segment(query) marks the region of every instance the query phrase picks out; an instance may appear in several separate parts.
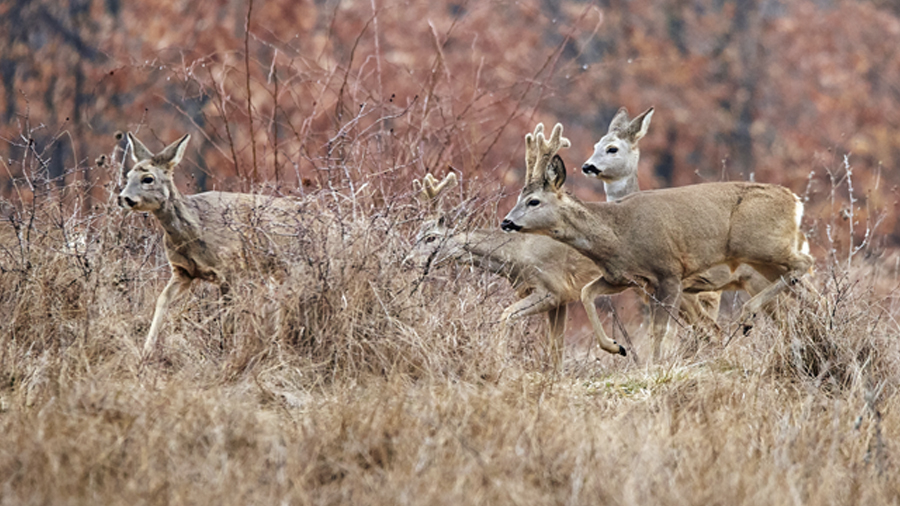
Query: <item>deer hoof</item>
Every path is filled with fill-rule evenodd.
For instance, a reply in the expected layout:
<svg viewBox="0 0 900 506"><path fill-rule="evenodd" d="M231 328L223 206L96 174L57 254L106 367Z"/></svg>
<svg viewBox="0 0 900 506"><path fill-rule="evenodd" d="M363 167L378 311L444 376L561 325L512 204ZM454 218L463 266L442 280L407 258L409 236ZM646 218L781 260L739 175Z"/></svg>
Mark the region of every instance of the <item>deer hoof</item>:
<svg viewBox="0 0 900 506"><path fill-rule="evenodd" d="M749 324L743 324L742 327L742 332L745 337L749 334L753 327L753 325Z"/></svg>

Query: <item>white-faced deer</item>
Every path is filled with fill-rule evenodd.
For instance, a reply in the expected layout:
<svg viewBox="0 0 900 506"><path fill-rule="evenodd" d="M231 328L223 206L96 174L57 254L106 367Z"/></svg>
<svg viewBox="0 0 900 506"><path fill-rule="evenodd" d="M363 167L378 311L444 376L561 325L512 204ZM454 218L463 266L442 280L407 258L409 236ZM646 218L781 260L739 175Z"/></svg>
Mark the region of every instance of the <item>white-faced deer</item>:
<svg viewBox="0 0 900 506"><path fill-rule="evenodd" d="M614 203L584 203L562 189L566 176L564 163L558 155L544 154L526 165L526 183L515 206L501 223L502 230L545 235L571 246L594 261L602 275L584 287L581 297L600 347L610 353L625 354L625 350L605 334L594 306L595 297L637 287L651 293L653 356L658 358L662 340L668 329L670 311L678 306L683 292L714 291L720 288L696 277L721 264L734 269L742 263L749 265L770 281L770 285L744 305L740 321L749 326L753 316L776 296L801 279L813 264L805 238L799 228L803 207L798 197L784 187L757 183L711 183L635 193ZM526 136L526 150L539 152L545 141L541 131ZM556 124L551 135L550 145L561 138L563 126Z"/></svg>
<svg viewBox="0 0 900 506"><path fill-rule="evenodd" d="M546 237L535 235L513 235L500 233L495 229L482 228L468 231L458 231L454 229L450 216L440 211L441 194L457 184L456 174L450 173L439 184L431 174L425 176L418 196L421 202L429 207L430 216L423 224L416 238L416 243L410 257L426 267L448 261L473 265L506 278L515 290L519 300L504 310L501 319L505 323L518 318L547 312L548 322L548 339L554 365L559 365L562 359L568 303L580 300L582 287L601 274L593 262L570 247Z"/></svg>
<svg viewBox="0 0 900 506"><path fill-rule="evenodd" d="M621 107L611 121L607 132L594 146L594 153L582 166L582 171L585 175L602 180L608 201L618 200L640 190L638 180L638 164L640 156L639 142L647 133L654 111L653 106L631 120L626 107ZM752 297L767 287L771 283L759 274L751 267L742 264L733 272L728 266L722 265L711 269L701 275L725 290L744 290ZM696 295L697 302L713 321L717 319L721 296L721 292L703 292ZM688 308L696 305L682 303L682 313L689 313ZM702 318L687 317L687 322L693 323ZM694 298L693 294L684 294L684 298Z"/></svg>
<svg viewBox="0 0 900 506"><path fill-rule="evenodd" d="M183 197L173 182L173 171L182 159L190 137L186 135L155 155L129 132L127 138L134 164L125 175L125 186L118 196L118 204L127 210L152 213L163 229L166 255L171 268L171 277L157 300L151 325L143 347L145 359L156 349L161 324L169 303L188 288L196 278L219 285L223 299L228 300L230 283L235 272L254 267L272 266L278 259L278 242L271 239L280 236L288 236L295 232L299 217L299 204L290 199L213 191Z"/></svg>

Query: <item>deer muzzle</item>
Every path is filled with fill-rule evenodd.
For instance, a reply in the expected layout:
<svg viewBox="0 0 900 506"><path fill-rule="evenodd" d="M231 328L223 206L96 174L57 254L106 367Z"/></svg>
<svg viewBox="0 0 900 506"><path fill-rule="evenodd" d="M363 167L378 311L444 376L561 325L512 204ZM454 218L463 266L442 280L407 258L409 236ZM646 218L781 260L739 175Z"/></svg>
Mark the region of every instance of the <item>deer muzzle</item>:
<svg viewBox="0 0 900 506"><path fill-rule="evenodd" d="M594 177L599 177L601 173L599 169L594 165L590 163L585 163L582 167L583 174Z"/></svg>
<svg viewBox="0 0 900 506"><path fill-rule="evenodd" d="M132 209L138 203L128 196L119 195L117 199L118 205L123 208L128 209Z"/></svg>
<svg viewBox="0 0 900 506"><path fill-rule="evenodd" d="M501 228L503 231L510 232L520 231L523 228L519 225L515 224L512 220L508 219L504 219L501 223Z"/></svg>

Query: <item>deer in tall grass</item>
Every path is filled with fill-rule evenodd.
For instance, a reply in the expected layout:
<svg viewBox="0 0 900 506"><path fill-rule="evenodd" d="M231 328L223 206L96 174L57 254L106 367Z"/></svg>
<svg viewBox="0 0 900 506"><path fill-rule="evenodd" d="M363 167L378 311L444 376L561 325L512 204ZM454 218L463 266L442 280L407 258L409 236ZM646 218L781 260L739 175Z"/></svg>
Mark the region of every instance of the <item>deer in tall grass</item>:
<svg viewBox="0 0 900 506"><path fill-rule="evenodd" d="M638 179L638 164L640 156L639 142L647 133L654 111L652 107L630 120L627 108L621 107L610 122L607 133L595 144L593 154L582 165L582 174L599 179L603 182L607 201L616 201L640 190ZM711 285L721 286L723 290L743 290L752 297L767 287L771 283L750 266L741 265L733 272L727 265L720 265L700 274ZM715 321L718 315L721 296L721 291L693 294L683 293L683 298L697 298L697 303L681 304L683 313L690 311L690 308L702 307L711 320ZM692 315L685 319L691 323L704 319L705 315Z"/></svg>
<svg viewBox="0 0 900 506"><path fill-rule="evenodd" d="M149 357L164 341L159 339L161 325L169 304L188 289L194 280L204 280L218 285L223 300L229 301L231 284L236 273L254 267L270 267L277 261L278 237L294 235L299 218L299 204L291 199L249 194L213 191L183 196L174 183L174 170L184 156L191 135L185 135L155 155L129 131L126 137L133 164L130 170L123 169L125 184L117 199L120 206L130 211L152 213L164 232L165 250L172 276L157 299L151 325L143 346L143 357Z"/></svg>
<svg viewBox="0 0 900 506"><path fill-rule="evenodd" d="M543 313L548 315L548 339L553 365L559 365L562 360L568 303L579 300L582 287L601 274L593 262L570 247L546 237L533 235L514 235L498 233L495 229L482 228L466 231L457 231L451 222L451 217L441 211L440 200L444 193L458 184L456 174L452 172L439 182L429 173L421 183L416 182L420 202L427 207L429 216L420 228L413 251L409 257L428 267L448 261L473 265L506 278L515 290L519 299L503 311L501 318L504 325L516 319Z"/></svg>
<svg viewBox="0 0 900 506"><path fill-rule="evenodd" d="M449 260L474 265L504 277L511 283L520 300L505 309L501 317L503 322L546 312L548 319L548 338L555 362L561 361L568 304L580 300L583 286L601 274L593 262L566 245L543 236L499 234L495 229L482 228L469 231L458 231L451 225L452 217L441 210L441 200L445 192L458 184L456 174L452 172L439 182L429 173L421 182L415 181L420 202L428 208L429 217L420 228L412 257L429 266ZM638 142L647 132L654 108L629 121L623 107L610 126L610 133L605 138L615 135L623 152L628 154L626 162L600 162L607 169L604 182L628 190L607 193L608 199L615 200L637 190ZM688 323L702 323L717 330L715 315L718 307L719 293L685 296L679 308L679 314ZM558 150L569 146L568 140L562 139L559 145L545 147L549 154L555 155ZM534 163L528 158L525 163Z"/></svg>
<svg viewBox="0 0 900 506"><path fill-rule="evenodd" d="M635 286L651 294L651 330L654 360L659 358L662 340L669 330L670 312L680 304L683 292L717 291L722 287L703 278L702 273L722 264L733 270L740 264L748 264L769 281L769 285L744 304L739 321L747 327L751 327L753 317L775 297L800 281L813 264L805 237L799 228L804 208L798 197L783 186L741 182L709 183L668 189L638 192L612 203L584 203L563 190L566 174L564 162L552 148L564 143L561 124L556 124L548 142L544 138L542 125L526 137L526 182L514 207L500 224L504 231L548 236L575 249L595 262L602 274L582 289L581 298L600 348L611 353L625 355L625 349L605 334L594 304L597 296L618 293Z"/></svg>

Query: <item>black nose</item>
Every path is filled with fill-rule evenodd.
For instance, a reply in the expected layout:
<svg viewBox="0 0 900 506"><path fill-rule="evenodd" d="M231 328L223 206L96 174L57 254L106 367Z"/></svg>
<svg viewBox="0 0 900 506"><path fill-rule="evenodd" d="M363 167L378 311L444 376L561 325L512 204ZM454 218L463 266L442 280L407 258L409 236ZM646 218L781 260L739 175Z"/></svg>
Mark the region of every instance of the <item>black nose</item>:
<svg viewBox="0 0 900 506"><path fill-rule="evenodd" d="M599 176L600 172L594 165L589 163L585 163L582 167L582 172L586 175L595 176Z"/></svg>
<svg viewBox="0 0 900 506"><path fill-rule="evenodd" d="M127 208L131 208L135 206L136 202L131 199L132 198L120 196L118 198L118 203L120 207Z"/></svg>
<svg viewBox="0 0 900 506"><path fill-rule="evenodd" d="M508 219L504 219L501 223L501 229L507 232L519 231L523 228Z"/></svg>

